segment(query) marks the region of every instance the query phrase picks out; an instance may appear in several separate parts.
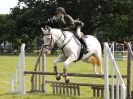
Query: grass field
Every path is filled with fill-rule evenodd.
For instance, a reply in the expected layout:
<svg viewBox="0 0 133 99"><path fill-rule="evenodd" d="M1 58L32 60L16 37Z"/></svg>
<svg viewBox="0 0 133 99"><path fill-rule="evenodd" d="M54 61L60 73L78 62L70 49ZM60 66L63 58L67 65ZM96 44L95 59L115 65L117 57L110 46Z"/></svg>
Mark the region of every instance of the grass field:
<svg viewBox="0 0 133 99"><path fill-rule="evenodd" d="M87 87L81 87L81 96L73 96L73 97L62 95L52 95L52 89L48 83L47 86L46 93L45 95L41 93L28 93L25 95L11 95L10 92L10 82L11 76L14 71L16 67L16 64L18 60L18 56L0 56L0 99L45 99L43 98L48 99L103 99L101 98L93 98L92 96L92 92L91 88ZM81 61L79 62L73 63L68 66L68 72L87 73L93 73L93 70L91 65ZM70 80L74 82L81 82L98 83L103 83L104 81L103 79L93 78L88 78L74 77L70 77ZM33 70L36 58L36 56L35 55L29 56L30 55L26 56L26 70ZM54 56L48 56L46 61L47 65L46 70L48 71L52 71L53 73L53 67L52 60L56 57ZM126 61L117 61L120 71L122 74L126 74ZM26 78L26 90L29 91L30 91L30 75L27 75ZM60 72L62 72L62 64L61 62L58 66ZM51 79L55 79L54 76L47 76L46 80L47 79L49 80ZM126 84L126 81L125 82Z"/></svg>

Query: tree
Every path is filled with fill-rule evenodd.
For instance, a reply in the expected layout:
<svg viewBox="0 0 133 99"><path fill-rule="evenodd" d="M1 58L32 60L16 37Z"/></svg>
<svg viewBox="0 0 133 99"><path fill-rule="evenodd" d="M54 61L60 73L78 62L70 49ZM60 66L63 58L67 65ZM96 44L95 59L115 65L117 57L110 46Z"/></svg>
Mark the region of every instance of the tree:
<svg viewBox="0 0 133 99"><path fill-rule="evenodd" d="M119 41L121 42L125 40L129 40L129 36L131 41L132 39L132 33L131 29L132 25L133 3L133 1L131 0L57 0L59 6L62 6L66 8L67 12L71 14L72 16L76 18L80 18L85 24L84 29L83 27L83 32L87 34L100 35L101 35L102 38L101 39L105 41L105 40L114 41Z"/></svg>
<svg viewBox="0 0 133 99"><path fill-rule="evenodd" d="M0 25L0 34L1 32L2 37L0 40L6 39L11 40L17 44L24 42L30 45L34 43L34 38L39 37L41 37L42 33L39 24L38 25L39 21L43 23L42 26L49 25L53 27L57 28L57 23L49 21L47 20L50 19L55 13L55 9L60 6L64 7L65 8L67 13L69 14L75 19L79 18L85 24L82 30L84 34L88 34L97 35L101 40L102 41L108 41L106 40L113 41L117 41L121 42L123 41L132 40L133 38L132 34L133 32L133 28L132 30L133 24L133 1L131 0L17 0L19 1L18 6L12 9L11 14L8 15L3 17L0 17L0 19L4 20L4 25ZM25 4L25 6L21 7L21 4ZM17 39L13 39L14 36Z"/></svg>

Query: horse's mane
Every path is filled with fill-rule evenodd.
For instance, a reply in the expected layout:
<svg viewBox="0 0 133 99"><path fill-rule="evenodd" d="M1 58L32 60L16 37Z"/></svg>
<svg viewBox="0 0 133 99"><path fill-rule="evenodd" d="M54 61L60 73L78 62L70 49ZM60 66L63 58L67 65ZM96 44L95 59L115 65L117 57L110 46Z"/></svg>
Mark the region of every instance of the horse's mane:
<svg viewBox="0 0 133 99"><path fill-rule="evenodd" d="M52 28L53 30L65 33L65 34L68 33L72 35L74 35L72 31L64 31L60 29L54 28Z"/></svg>

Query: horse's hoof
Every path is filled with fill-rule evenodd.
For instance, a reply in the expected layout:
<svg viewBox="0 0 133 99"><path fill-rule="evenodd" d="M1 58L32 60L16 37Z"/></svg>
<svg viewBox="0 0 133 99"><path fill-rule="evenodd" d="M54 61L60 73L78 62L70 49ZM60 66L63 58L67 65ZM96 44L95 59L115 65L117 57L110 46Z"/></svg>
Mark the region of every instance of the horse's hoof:
<svg viewBox="0 0 133 99"><path fill-rule="evenodd" d="M70 80L69 77L65 77L65 83L69 83Z"/></svg>
<svg viewBox="0 0 133 99"><path fill-rule="evenodd" d="M60 74L57 74L56 76L56 80L60 80L61 78Z"/></svg>

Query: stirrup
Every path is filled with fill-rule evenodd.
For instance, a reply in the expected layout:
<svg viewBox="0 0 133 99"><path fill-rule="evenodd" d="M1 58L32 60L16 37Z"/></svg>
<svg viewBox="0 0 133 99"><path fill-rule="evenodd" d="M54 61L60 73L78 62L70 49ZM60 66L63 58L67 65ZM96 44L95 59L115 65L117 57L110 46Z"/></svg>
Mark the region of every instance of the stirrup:
<svg viewBox="0 0 133 99"><path fill-rule="evenodd" d="M87 54L89 51L88 52L87 48L83 48L83 54Z"/></svg>

